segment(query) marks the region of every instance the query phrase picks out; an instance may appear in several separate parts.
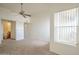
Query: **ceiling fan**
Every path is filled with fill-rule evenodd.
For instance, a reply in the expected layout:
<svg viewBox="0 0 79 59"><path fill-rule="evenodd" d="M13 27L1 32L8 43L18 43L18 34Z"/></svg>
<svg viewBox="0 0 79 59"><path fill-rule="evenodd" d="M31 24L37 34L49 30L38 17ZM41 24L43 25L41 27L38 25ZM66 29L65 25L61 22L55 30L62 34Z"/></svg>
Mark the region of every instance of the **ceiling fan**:
<svg viewBox="0 0 79 59"><path fill-rule="evenodd" d="M23 9L23 3L21 3L21 11L18 13L21 15L25 18L27 17L31 17L31 15L30 14L26 14L24 10Z"/></svg>

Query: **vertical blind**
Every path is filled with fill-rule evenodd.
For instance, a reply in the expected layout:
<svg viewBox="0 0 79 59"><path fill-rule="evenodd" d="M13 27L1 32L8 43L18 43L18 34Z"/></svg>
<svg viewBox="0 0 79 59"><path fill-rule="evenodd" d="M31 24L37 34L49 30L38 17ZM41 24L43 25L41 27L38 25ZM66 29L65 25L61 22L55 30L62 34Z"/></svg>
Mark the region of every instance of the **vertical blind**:
<svg viewBox="0 0 79 59"><path fill-rule="evenodd" d="M65 10L67 11L58 12L54 14L54 41L57 42L63 43L66 44L75 46L75 45L77 42L76 36L78 24L78 8L73 8L75 9Z"/></svg>

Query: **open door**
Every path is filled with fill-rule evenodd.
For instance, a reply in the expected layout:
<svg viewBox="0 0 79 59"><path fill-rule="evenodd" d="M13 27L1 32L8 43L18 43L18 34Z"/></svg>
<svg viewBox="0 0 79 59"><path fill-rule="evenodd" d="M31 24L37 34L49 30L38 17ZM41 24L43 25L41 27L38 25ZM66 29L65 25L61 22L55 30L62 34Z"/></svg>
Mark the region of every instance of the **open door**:
<svg viewBox="0 0 79 59"><path fill-rule="evenodd" d="M16 38L16 23L17 22L13 21L11 23L11 31L12 35L11 33L11 37L14 41Z"/></svg>

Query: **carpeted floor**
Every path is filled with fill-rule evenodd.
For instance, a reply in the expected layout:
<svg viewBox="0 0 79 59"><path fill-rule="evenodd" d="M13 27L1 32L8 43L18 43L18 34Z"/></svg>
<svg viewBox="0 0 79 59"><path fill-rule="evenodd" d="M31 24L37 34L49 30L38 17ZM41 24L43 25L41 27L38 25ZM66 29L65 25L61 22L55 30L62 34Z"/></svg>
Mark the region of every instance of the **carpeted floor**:
<svg viewBox="0 0 79 59"><path fill-rule="evenodd" d="M56 53L52 52L49 51L49 47L48 42L43 41L39 40L27 40L29 41L25 40L18 41L12 40L3 40L2 44L0 46L0 55L58 55Z"/></svg>

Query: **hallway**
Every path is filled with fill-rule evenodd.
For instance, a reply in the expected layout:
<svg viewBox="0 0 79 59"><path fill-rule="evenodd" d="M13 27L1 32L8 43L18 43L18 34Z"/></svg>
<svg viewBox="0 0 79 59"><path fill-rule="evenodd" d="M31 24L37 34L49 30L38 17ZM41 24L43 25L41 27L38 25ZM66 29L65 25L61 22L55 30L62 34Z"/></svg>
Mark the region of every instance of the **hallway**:
<svg viewBox="0 0 79 59"><path fill-rule="evenodd" d="M0 46L0 54L3 55L56 55L56 53L49 52L48 49L49 51L48 47L49 47L48 43L40 40L27 40L29 41L25 40L18 41L12 40L3 40L3 42Z"/></svg>

